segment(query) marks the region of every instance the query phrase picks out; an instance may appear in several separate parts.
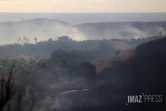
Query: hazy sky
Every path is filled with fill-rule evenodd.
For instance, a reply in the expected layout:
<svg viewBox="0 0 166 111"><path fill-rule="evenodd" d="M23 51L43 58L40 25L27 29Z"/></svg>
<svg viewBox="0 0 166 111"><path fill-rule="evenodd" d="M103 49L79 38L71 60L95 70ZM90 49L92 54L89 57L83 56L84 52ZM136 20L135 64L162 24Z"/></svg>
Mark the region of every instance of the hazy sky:
<svg viewBox="0 0 166 111"><path fill-rule="evenodd" d="M166 12L166 0L0 0L0 12Z"/></svg>

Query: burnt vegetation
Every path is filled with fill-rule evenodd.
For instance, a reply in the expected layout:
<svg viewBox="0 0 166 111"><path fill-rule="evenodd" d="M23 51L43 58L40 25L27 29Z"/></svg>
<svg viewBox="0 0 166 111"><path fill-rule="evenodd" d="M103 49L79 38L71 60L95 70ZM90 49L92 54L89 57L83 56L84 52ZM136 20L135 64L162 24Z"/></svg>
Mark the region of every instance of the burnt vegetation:
<svg viewBox="0 0 166 111"><path fill-rule="evenodd" d="M164 85L165 85L165 78L166 46L166 38L162 35L153 37L138 39L125 40L117 39L105 40L107 39L99 40L75 41L70 38L71 37L65 36L59 37L58 40L49 39L48 41L37 41L37 37L35 38L36 44L32 44L27 42L0 46L0 75L1 73L0 82L0 111L74 111L116 111L125 110L130 111L149 110L154 111L158 109L162 111L164 104L152 104L134 105L130 107L126 106L127 97L128 95L144 93L149 94L160 94L164 96L166 92ZM28 37L24 39L28 42ZM20 37L18 40L21 41Z"/></svg>

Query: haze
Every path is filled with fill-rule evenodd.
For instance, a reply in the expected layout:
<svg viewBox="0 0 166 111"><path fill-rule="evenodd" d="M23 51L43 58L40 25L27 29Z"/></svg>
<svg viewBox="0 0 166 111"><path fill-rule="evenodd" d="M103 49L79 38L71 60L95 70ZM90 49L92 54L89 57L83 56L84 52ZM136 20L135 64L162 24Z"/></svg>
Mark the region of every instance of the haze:
<svg viewBox="0 0 166 111"><path fill-rule="evenodd" d="M0 12L165 12L166 2L165 0L67 0L69 1L63 0L0 0Z"/></svg>

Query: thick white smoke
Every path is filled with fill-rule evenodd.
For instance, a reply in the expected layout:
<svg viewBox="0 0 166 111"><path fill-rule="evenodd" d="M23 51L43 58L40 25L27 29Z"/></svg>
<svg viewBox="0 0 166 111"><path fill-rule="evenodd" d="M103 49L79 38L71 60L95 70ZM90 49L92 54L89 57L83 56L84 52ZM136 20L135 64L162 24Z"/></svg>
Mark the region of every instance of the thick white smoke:
<svg viewBox="0 0 166 111"><path fill-rule="evenodd" d="M54 40L61 36L65 36L63 35L69 36L74 40L78 41L82 40L86 40L87 38L84 34L80 32L73 26L66 23L55 20L41 19L33 19L35 20L31 20L16 22L10 22L0 23L0 37L1 39L0 44L3 44L14 43L18 42L18 38L21 38L20 42L21 42L25 39L23 38L26 37L32 43L36 42L34 40L35 36L39 41L49 40L47 39L51 38Z"/></svg>

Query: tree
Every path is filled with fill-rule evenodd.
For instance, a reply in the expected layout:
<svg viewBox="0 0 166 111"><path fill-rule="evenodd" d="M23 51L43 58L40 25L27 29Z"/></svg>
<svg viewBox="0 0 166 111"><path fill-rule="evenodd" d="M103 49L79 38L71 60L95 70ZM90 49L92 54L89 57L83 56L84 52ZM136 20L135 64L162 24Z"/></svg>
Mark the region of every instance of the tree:
<svg viewBox="0 0 166 111"><path fill-rule="evenodd" d="M35 43L37 43L37 37L34 38Z"/></svg>
<svg viewBox="0 0 166 111"><path fill-rule="evenodd" d="M95 65L92 64L88 62L85 62L80 64L80 68L79 69L80 73L82 73L82 77L83 76L87 78L92 78L96 76L97 74L96 73L96 69Z"/></svg>
<svg viewBox="0 0 166 111"><path fill-rule="evenodd" d="M160 36L163 36L162 31L159 32Z"/></svg>
<svg viewBox="0 0 166 111"><path fill-rule="evenodd" d="M0 97L0 111L2 111L4 107L5 107L12 97L15 91L14 92L13 86L13 82L12 84L13 80L13 70L14 66L13 64L9 72L9 75L6 80L3 74L0 80L0 87L1 85L0 94L1 92Z"/></svg>
<svg viewBox="0 0 166 111"><path fill-rule="evenodd" d="M53 39L50 38L49 40L48 38L48 42L53 42Z"/></svg>
<svg viewBox="0 0 166 111"><path fill-rule="evenodd" d="M26 40L28 44L30 41L29 39Z"/></svg>
<svg viewBox="0 0 166 111"><path fill-rule="evenodd" d="M20 36L17 41L18 42L20 42L21 41Z"/></svg>
<svg viewBox="0 0 166 111"><path fill-rule="evenodd" d="M63 42L69 42L73 40L69 37L67 36L60 36L62 37L58 37L58 41Z"/></svg>
<svg viewBox="0 0 166 111"><path fill-rule="evenodd" d="M26 42L26 37L24 35L24 39Z"/></svg>
<svg viewBox="0 0 166 111"><path fill-rule="evenodd" d="M51 56L51 61L52 63L57 65L61 67L66 67L64 68L68 67L68 68L70 67L71 69L72 66L78 64L76 63L81 63L83 61L82 52L75 50L57 50L53 52Z"/></svg>

